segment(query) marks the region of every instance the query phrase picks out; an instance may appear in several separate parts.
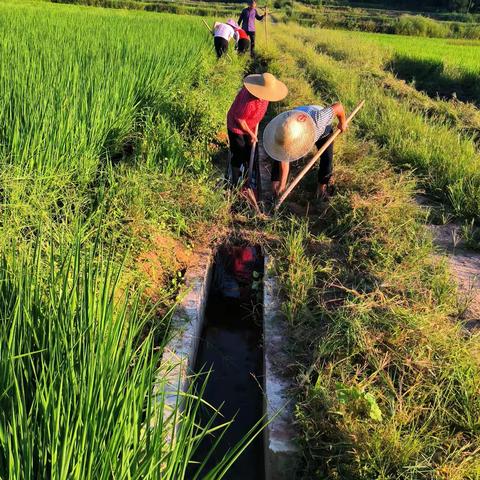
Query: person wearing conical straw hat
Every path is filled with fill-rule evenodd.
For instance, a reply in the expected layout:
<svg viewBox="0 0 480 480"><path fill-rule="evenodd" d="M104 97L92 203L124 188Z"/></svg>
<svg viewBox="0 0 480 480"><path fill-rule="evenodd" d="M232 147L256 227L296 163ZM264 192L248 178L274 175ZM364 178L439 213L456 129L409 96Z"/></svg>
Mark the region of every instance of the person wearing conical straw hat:
<svg viewBox="0 0 480 480"><path fill-rule="evenodd" d="M237 184L240 178L242 165L247 169L253 144L258 141L256 133L257 127L267 111L269 103L279 101L286 97L288 90L285 84L269 73L247 75L244 79L243 86L237 95L227 114L227 126L231 156L232 177L233 185Z"/></svg>
<svg viewBox="0 0 480 480"><path fill-rule="evenodd" d="M296 161L308 154L314 145L319 149L328 141L333 132L332 123L336 117L338 121L338 127L342 132L346 130L347 126L345 111L341 103L336 103L326 108L319 105L302 106L283 113L274 118L265 128L263 139L263 145L268 155L273 160L272 164L271 179L274 192L278 197L282 194L286 187L289 171L290 162ZM333 177L333 142L321 156L318 172L317 198L328 199L328 185L332 183Z"/></svg>
<svg viewBox="0 0 480 480"><path fill-rule="evenodd" d="M238 35L236 32L238 25L233 19L229 19L226 23L215 23L212 33L214 37L214 45L217 56L217 58L221 58L228 50L229 41L233 38L237 43L238 39Z"/></svg>

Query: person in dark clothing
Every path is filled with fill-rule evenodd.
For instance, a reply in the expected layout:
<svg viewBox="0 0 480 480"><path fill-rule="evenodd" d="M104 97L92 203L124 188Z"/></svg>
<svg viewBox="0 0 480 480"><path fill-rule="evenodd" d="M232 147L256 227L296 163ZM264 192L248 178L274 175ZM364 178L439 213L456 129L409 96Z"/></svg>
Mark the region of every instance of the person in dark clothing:
<svg viewBox="0 0 480 480"><path fill-rule="evenodd" d="M248 7L243 10L240 15L238 23L240 24L243 30L245 30L250 39L250 48L251 56L254 56L255 40L255 20L262 20L266 17L267 13L266 11L263 15L259 15L256 6L256 0L248 0Z"/></svg>
<svg viewBox="0 0 480 480"><path fill-rule="evenodd" d="M237 43L237 50L239 54L243 54L247 52L250 47L250 40L248 35L243 29L239 28L234 32L236 33Z"/></svg>

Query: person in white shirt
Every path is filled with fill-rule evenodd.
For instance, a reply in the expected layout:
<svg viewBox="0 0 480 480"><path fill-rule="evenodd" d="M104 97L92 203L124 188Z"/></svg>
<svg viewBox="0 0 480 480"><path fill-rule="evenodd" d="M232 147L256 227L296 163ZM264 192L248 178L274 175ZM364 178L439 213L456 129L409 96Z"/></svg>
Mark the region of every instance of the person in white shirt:
<svg viewBox="0 0 480 480"><path fill-rule="evenodd" d="M229 41L233 38L237 42L237 35L236 30L238 26L234 20L230 19L225 23L216 23L213 30L214 40L214 45L217 56L217 58L221 58L228 51L228 47Z"/></svg>

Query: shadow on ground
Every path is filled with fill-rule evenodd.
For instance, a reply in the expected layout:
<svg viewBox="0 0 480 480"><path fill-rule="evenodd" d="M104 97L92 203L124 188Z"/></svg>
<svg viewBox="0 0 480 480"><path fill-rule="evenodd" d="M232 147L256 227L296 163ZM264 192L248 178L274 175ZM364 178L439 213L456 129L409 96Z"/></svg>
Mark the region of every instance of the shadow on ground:
<svg viewBox="0 0 480 480"><path fill-rule="evenodd" d="M445 65L441 61L430 59L424 59L412 58L407 56L397 55L387 64L387 68L391 70L396 76L408 82L414 82L418 90L422 90L432 98L456 98L462 101L471 102L480 107L480 85L479 76L473 73L459 71L455 76L445 70Z"/></svg>

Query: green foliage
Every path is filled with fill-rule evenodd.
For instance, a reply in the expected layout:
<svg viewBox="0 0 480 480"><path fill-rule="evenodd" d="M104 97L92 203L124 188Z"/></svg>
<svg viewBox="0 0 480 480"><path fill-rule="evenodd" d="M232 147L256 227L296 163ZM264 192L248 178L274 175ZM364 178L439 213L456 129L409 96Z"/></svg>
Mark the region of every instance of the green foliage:
<svg viewBox="0 0 480 480"><path fill-rule="evenodd" d="M76 176L88 181L94 174L101 158L118 152L126 141L135 133L147 114L152 115L160 108L172 89L185 87L194 74L197 63L192 61L207 45L208 40L199 26L195 28L190 21L172 25L173 19L162 17L146 17L133 14L128 18L119 14L72 11L69 15L41 3L36 6L16 6L13 10L9 4L1 4L2 37L1 42L3 65L0 76L1 94L0 121L2 125L1 140L2 145L1 160L3 164L19 164L33 172L48 174L53 171L74 172ZM168 36L169 41L157 41ZM35 29L30 26L37 21ZM179 41L185 38L190 42Z"/></svg>
<svg viewBox="0 0 480 480"><path fill-rule="evenodd" d="M289 231L286 235L283 244L283 252L281 256L284 260L285 264L282 276L282 283L288 291L295 292L295 296L288 304L284 305L284 311L288 320L294 325L300 318L305 315L304 309L315 286L315 278L317 270L315 265L305 253L304 247L304 243L309 234L307 223L296 223L293 219Z"/></svg>
<svg viewBox="0 0 480 480"><path fill-rule="evenodd" d="M408 101L400 101L383 89L383 83L378 81L387 75L382 71L384 51L373 49L371 41L364 43L357 41L354 48L349 41L350 35L339 32L311 32L303 29L302 38L307 42L298 61L317 90L328 101L340 100L352 106L363 98L367 100L366 105L356 120L365 138L373 140L382 147L392 161L407 168L415 168L423 177L422 183L429 192L448 201L457 215L472 218L479 215L480 182L479 169L480 158L474 139L465 134L460 135L443 121L434 119L410 106ZM367 58L367 50L374 69L372 73L366 73L363 58ZM310 41L318 47L312 49ZM337 43L332 42L332 38L337 38Z"/></svg>
<svg viewBox="0 0 480 480"><path fill-rule="evenodd" d="M0 145L1 178L0 293L3 306L0 313L0 478L185 478L188 463L208 428L199 430L194 418L202 403L198 398L187 399L183 417L177 407L173 413L182 419L175 441L171 441L172 422L163 417L165 369L158 369L169 321L167 315L178 291L185 261L175 257L201 241L207 243L216 233L210 228L214 220L219 229L226 221L228 205L214 181L208 160L218 125L223 124L225 110L238 87L242 63L217 63L211 53L211 40L197 21L141 12L125 12L40 3L11 1L0 4L2 31L2 67L0 74ZM202 471L203 478L221 478L240 449L236 449L211 472ZM194 101L180 101L186 95L197 97Z"/></svg>
<svg viewBox="0 0 480 480"><path fill-rule="evenodd" d="M335 386L337 394L337 399L339 403L347 408L356 416L360 416L365 413L373 420L378 422L382 422L382 413L375 398L371 393L367 393L362 389L356 386L347 386L339 382Z"/></svg>
<svg viewBox="0 0 480 480"><path fill-rule="evenodd" d="M171 386L165 384L169 368L159 368L160 352L158 339L164 337L167 319L154 326L153 312L141 309L138 293L118 290L121 272L100 249L100 244L85 251L78 242L59 259L52 255L44 265L39 245L30 253L20 257L4 253L0 261L0 296L3 306L0 313L0 378L2 382L0 421L0 477L9 479L50 477L55 478L96 479L123 478L141 479L158 477L176 479L184 478L189 462L202 439L210 433L210 425L200 428L194 420L202 401L191 392L186 393L184 410L180 412L178 405L167 415L163 404ZM221 478L238 450L226 456L216 467L216 473L204 472L204 478Z"/></svg>
<svg viewBox="0 0 480 480"><path fill-rule="evenodd" d="M405 35L416 36L439 37L443 37L448 36L449 30L447 27L432 19L418 15L402 15L398 20L395 26L395 33Z"/></svg>

